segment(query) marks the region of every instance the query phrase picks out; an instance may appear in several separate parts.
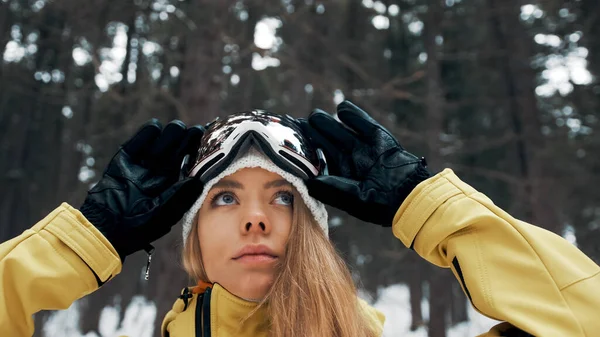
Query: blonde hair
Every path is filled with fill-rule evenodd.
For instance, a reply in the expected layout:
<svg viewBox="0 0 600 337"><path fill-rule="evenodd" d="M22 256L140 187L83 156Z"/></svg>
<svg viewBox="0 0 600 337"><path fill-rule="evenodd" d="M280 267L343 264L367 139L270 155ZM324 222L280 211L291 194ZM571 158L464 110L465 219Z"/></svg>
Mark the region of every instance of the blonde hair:
<svg viewBox="0 0 600 337"><path fill-rule="evenodd" d="M292 226L286 249L286 255L280 266L280 270L270 290L259 306L264 306L270 321L269 336L304 337L326 336L331 337L374 337L378 334L359 304L356 289L350 273L346 265L315 220L299 195L295 192ZM209 281L202 264L202 258L198 235L197 221L196 220L184 246L183 265L188 274L197 281Z"/></svg>

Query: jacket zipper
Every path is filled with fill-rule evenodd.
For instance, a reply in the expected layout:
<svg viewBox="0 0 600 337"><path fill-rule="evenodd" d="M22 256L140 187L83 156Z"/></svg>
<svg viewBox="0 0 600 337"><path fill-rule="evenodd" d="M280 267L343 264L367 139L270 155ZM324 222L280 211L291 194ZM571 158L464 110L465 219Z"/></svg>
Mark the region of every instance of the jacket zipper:
<svg viewBox="0 0 600 337"><path fill-rule="evenodd" d="M195 337L211 337L210 311L211 293L212 288L207 288L203 294L199 294L197 299L195 315Z"/></svg>
<svg viewBox="0 0 600 337"><path fill-rule="evenodd" d="M197 299L195 310L195 337L203 337L202 334L202 304L204 296L204 294L198 294L196 301Z"/></svg>
<svg viewBox="0 0 600 337"><path fill-rule="evenodd" d="M149 280L149 275L151 260L153 252L154 254L155 249L152 245L148 245L144 250L145 250L148 256L147 261L145 273L145 280Z"/></svg>

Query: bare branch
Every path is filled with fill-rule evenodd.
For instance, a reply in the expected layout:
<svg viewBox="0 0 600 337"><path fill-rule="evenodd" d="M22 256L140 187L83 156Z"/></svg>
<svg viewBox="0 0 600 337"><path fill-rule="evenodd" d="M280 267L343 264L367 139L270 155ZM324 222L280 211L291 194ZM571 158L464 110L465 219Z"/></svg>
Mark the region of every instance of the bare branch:
<svg viewBox="0 0 600 337"><path fill-rule="evenodd" d="M382 257L384 257L399 261L399 260L403 260L407 255L409 251L410 250L404 249L400 250L382 250L378 251L378 255Z"/></svg>
<svg viewBox="0 0 600 337"><path fill-rule="evenodd" d="M485 168L481 168L458 164L453 163L451 166L453 170L459 171L465 173L478 175L487 178L495 180L499 180L519 188L524 188L531 184L509 173L502 171L489 169Z"/></svg>
<svg viewBox="0 0 600 337"><path fill-rule="evenodd" d="M460 149L457 154L464 155L471 155L478 154L482 152L500 147L516 141L522 138L509 131L503 136L492 139L487 138L483 137L479 140L472 140L460 145ZM443 154L444 157L451 153L446 153L448 154Z"/></svg>

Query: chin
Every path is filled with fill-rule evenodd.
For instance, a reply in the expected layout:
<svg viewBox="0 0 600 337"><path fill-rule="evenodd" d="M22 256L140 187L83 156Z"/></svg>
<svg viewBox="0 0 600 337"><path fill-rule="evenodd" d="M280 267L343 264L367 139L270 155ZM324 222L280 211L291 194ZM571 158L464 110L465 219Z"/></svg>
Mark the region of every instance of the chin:
<svg viewBox="0 0 600 337"><path fill-rule="evenodd" d="M233 293L238 296L245 299L254 300L262 300L266 296L272 285L274 281L274 277L271 275L260 275L252 274L243 277L239 279L235 288L238 293Z"/></svg>

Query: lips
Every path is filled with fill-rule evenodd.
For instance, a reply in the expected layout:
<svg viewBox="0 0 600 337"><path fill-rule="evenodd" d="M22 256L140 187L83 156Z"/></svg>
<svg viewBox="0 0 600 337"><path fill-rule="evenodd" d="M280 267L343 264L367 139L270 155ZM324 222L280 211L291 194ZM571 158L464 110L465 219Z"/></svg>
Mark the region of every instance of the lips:
<svg viewBox="0 0 600 337"><path fill-rule="evenodd" d="M276 253L266 245L246 245L239 251L235 255L234 260L245 259L258 259L262 258L267 259L274 259L278 257Z"/></svg>

